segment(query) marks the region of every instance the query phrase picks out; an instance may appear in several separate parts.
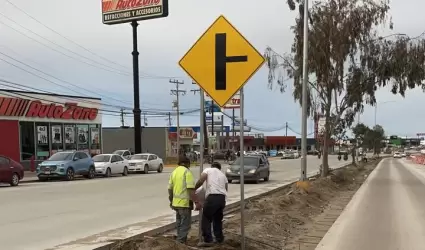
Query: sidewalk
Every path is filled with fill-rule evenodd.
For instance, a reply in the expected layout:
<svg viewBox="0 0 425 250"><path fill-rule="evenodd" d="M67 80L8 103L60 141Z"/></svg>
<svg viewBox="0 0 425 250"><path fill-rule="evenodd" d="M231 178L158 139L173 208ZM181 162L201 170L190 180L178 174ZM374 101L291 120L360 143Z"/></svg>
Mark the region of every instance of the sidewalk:
<svg viewBox="0 0 425 250"><path fill-rule="evenodd" d="M24 177L21 181L21 183L38 181L38 180L37 176L35 172L27 171L24 172Z"/></svg>
<svg viewBox="0 0 425 250"><path fill-rule="evenodd" d="M425 229L425 217L422 212L425 205L425 176L418 173L413 164L403 160L388 158L382 160L354 196L343 212L316 248L316 250L333 250L337 249L352 250L373 250L424 249L425 241L424 235Z"/></svg>

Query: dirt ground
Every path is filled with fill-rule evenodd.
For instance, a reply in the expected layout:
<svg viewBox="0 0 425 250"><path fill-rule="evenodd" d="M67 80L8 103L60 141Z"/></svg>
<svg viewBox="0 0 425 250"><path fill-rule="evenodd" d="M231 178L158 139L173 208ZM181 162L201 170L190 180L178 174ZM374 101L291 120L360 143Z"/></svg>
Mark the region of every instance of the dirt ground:
<svg viewBox="0 0 425 250"><path fill-rule="evenodd" d="M311 179L309 187L297 185L290 186L268 196L246 203L245 222L246 250L253 250L260 249L313 250L351 199L351 198L380 160L376 160L360 166L351 166L341 169L331 171L330 175L325 178ZM174 249L178 250L197 249L198 237L198 224L194 223L189 238L188 246L177 243L171 236L146 237L142 239L125 242L114 248L122 250L140 250L144 249L161 250L167 250ZM218 249L227 250L240 249L240 213L226 215L224 225L226 238L224 243L207 249Z"/></svg>

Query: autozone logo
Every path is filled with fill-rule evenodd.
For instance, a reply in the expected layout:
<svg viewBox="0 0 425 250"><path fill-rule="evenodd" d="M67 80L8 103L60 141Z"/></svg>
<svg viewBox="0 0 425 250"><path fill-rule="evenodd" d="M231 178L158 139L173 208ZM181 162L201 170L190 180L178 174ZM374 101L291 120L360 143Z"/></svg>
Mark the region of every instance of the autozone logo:
<svg viewBox="0 0 425 250"><path fill-rule="evenodd" d="M48 104L43 103L38 100L32 100L17 98L12 98L0 97L0 116L9 116L35 118L49 118L53 119L76 120L96 120L98 113L98 108L90 108L78 106L78 103L65 103L64 105L52 103Z"/></svg>

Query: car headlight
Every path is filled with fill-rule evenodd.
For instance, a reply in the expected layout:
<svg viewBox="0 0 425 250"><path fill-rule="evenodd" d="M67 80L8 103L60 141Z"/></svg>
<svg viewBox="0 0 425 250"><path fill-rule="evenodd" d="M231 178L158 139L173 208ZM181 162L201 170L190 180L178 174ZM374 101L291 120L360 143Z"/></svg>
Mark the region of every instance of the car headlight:
<svg viewBox="0 0 425 250"><path fill-rule="evenodd" d="M253 169L248 172L252 174L256 172L256 169Z"/></svg>
<svg viewBox="0 0 425 250"><path fill-rule="evenodd" d="M229 169L229 168L225 171L229 173L232 171Z"/></svg>

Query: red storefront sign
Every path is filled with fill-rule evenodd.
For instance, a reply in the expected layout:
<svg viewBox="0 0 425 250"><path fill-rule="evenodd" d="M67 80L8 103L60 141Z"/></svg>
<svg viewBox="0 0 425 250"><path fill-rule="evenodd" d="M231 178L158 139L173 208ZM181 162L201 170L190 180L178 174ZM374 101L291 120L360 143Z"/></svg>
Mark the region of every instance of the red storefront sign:
<svg viewBox="0 0 425 250"><path fill-rule="evenodd" d="M51 103L47 104L42 102L38 100L32 100L17 98L12 98L0 97L0 116L9 116L35 118L49 118L53 119L74 120L96 120L98 113L98 108L90 108L78 106L78 103L67 103L63 104Z"/></svg>

